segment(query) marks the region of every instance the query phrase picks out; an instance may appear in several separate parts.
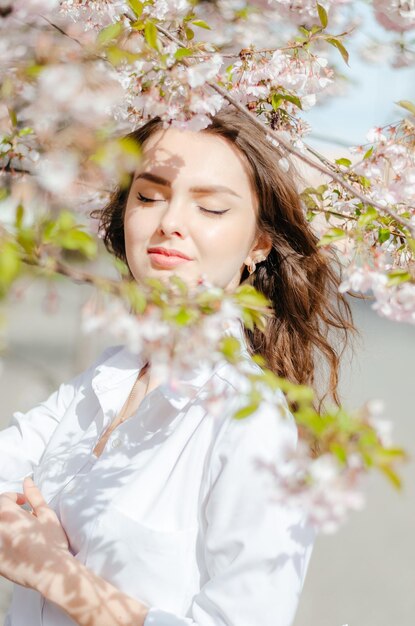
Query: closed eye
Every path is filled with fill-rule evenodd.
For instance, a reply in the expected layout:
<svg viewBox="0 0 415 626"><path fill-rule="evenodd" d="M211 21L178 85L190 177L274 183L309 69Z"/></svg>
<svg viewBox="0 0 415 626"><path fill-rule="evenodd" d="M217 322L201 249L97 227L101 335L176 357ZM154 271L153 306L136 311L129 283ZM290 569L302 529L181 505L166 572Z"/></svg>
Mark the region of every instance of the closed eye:
<svg viewBox="0 0 415 626"><path fill-rule="evenodd" d="M140 201L147 204L147 203L162 202L166 200L162 199L152 199L144 196L140 193L138 191L137 197ZM199 209L204 212L210 214L217 215L221 215L225 213L231 209L219 210L209 210L201 206L198 206Z"/></svg>

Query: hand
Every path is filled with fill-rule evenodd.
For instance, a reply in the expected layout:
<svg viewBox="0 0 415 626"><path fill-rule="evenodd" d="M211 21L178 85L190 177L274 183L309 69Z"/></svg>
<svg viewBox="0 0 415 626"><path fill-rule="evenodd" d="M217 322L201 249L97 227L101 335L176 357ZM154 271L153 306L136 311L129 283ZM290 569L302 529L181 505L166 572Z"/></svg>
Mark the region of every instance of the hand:
<svg viewBox="0 0 415 626"><path fill-rule="evenodd" d="M6 493L0 494L0 575L23 586L39 590L43 578L49 574L53 574L54 569L63 556L70 555L68 547L68 540L56 514L46 503L41 493L31 478L25 478L23 484L23 494L17 493ZM20 507L27 502L32 508L31 512Z"/></svg>

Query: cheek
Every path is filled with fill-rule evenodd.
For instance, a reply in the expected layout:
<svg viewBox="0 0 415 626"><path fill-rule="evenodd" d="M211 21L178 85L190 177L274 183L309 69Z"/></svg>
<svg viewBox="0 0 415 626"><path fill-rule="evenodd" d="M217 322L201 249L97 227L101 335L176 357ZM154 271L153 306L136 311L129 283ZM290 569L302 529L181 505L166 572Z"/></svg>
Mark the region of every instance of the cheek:
<svg viewBox="0 0 415 626"><path fill-rule="evenodd" d="M138 211L127 211L124 218L124 233L126 246L134 244L135 245L145 241L148 237L149 231L151 227L151 220L147 219L143 219L142 213Z"/></svg>
<svg viewBox="0 0 415 626"><path fill-rule="evenodd" d="M250 247L254 234L255 227L249 223L249 221L242 218L233 220L228 220L219 218L214 220L215 223L205 226L199 237L200 247L206 254L213 255L222 258L236 259L239 258L244 259Z"/></svg>

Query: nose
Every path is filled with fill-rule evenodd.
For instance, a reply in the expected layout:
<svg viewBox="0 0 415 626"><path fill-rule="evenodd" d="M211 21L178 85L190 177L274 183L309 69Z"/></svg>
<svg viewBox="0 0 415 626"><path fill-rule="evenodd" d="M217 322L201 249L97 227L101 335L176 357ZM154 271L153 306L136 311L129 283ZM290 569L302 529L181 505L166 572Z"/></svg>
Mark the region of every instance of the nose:
<svg viewBox="0 0 415 626"><path fill-rule="evenodd" d="M175 235L181 238L185 238L187 231L184 207L184 203L178 199L172 199L167 202L164 210L161 215L157 231L159 235L170 236Z"/></svg>

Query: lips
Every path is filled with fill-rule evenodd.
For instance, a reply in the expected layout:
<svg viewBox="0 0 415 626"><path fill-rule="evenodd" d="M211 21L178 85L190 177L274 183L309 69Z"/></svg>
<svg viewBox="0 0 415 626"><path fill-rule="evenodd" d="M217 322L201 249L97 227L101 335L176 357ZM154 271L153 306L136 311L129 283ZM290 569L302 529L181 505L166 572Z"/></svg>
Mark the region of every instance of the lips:
<svg viewBox="0 0 415 626"><path fill-rule="evenodd" d="M154 269L165 270L173 269L177 266L183 264L192 260L192 259L180 251L173 249L169 249L161 247L152 247L147 250L152 265Z"/></svg>
<svg viewBox="0 0 415 626"><path fill-rule="evenodd" d="M187 260L191 260L191 258L180 251L175 249L169 249L162 247L152 247L147 250L148 254L153 254L162 255L168 257L178 257Z"/></svg>

